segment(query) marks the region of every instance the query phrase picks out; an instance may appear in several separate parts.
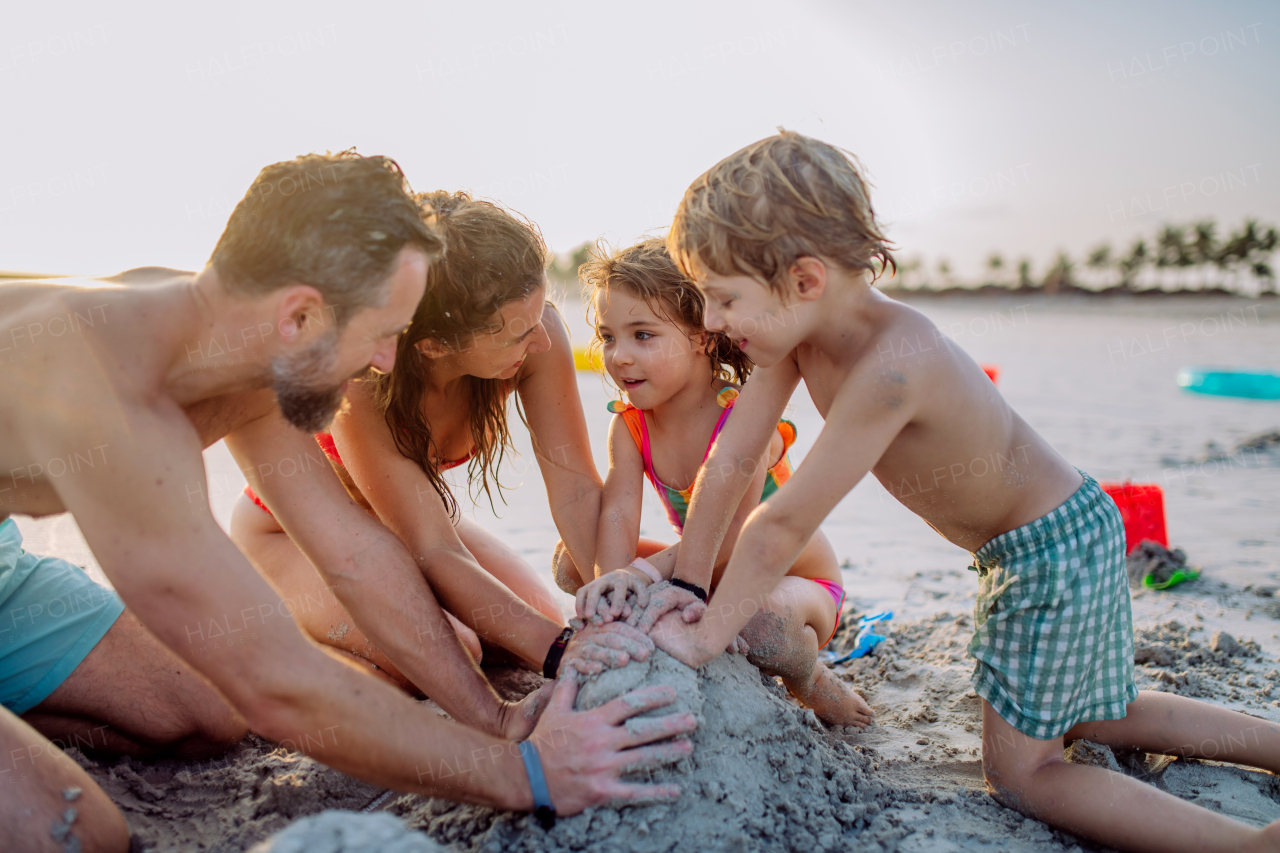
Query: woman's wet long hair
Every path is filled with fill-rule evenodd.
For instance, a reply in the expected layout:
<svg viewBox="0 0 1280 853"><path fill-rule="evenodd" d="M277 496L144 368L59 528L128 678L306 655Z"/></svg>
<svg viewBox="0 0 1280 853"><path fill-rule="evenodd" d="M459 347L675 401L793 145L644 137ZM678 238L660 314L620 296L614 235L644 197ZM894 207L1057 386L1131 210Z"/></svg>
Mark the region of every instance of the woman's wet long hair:
<svg viewBox="0 0 1280 853"><path fill-rule="evenodd" d="M453 517L458 505L441 473L440 458L423 405L433 360L418 351L415 344L428 338L454 352L463 351L481 337L502 332L498 313L508 303L525 299L545 284L546 246L536 226L490 202L474 199L467 193L439 191L415 195L425 220L432 221L445 243L444 255L429 266L426 290L411 323L397 344L395 367L391 373L371 375L372 392L401 454L417 463ZM506 402L518 375L509 380L464 377L469 409L469 424L474 450L466 472L474 494L481 488L492 505L491 483L502 494L498 473L507 451L514 452L509 431Z"/></svg>

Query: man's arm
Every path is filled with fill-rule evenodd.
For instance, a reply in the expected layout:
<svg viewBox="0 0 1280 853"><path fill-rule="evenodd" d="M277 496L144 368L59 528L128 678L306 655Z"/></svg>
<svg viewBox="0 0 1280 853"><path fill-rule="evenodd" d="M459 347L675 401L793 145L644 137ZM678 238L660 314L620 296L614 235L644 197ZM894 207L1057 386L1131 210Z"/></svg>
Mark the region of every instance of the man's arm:
<svg viewBox="0 0 1280 853"><path fill-rule="evenodd" d="M788 358L771 368L757 368L741 391L731 416L722 430L696 481L674 570L674 577L709 588L721 544L733 525L740 522L738 515L745 493L757 475L783 412L801 377L793 359Z"/></svg>
<svg viewBox="0 0 1280 853"><path fill-rule="evenodd" d="M827 414L825 426L799 469L783 487L750 514L704 617L694 625L687 625L668 615L650 632L656 645L690 666L698 667L723 651L764 603L828 514L871 470L912 417L917 402L905 376L895 371L870 367L851 376L837 394Z"/></svg>
<svg viewBox="0 0 1280 853"><path fill-rule="evenodd" d="M252 475L254 489L271 507L282 527L317 569L359 627L404 675L454 717L492 734L503 734L509 721L509 704L501 700L462 646L419 567L401 540L352 500L312 436L288 425L273 404L269 413L228 434L226 441L241 468Z"/></svg>
<svg viewBox="0 0 1280 853"><path fill-rule="evenodd" d="M529 357L522 373L518 391L527 418L535 453L543 478L553 519L570 556L580 571L588 571L596 562L595 553L602 486L592 453L567 329L557 310L549 305L542 317L551 344L550 350Z"/></svg>
<svg viewBox="0 0 1280 853"><path fill-rule="evenodd" d="M205 502L188 502L190 492L206 493L199 439L181 410L151 411L99 406L106 414L72 437L47 430L33 442L33 450L54 455L88 441L104 451L105 462L56 480L60 500L72 512L104 571L135 616L177 654L212 681L257 732L375 785L512 809L529 809L533 798L515 745L430 713L397 690L358 668L327 656L298 629L281 597L261 578L215 523ZM618 777L636 763L651 766L687 755L689 746L635 747L693 729L691 715L668 716L650 730L634 735L619 723L633 714L670 703L673 692L637 692L587 713L572 712L573 678L561 683L532 738L541 752L554 803L566 814L613 799L670 798L674 788L622 784Z"/></svg>

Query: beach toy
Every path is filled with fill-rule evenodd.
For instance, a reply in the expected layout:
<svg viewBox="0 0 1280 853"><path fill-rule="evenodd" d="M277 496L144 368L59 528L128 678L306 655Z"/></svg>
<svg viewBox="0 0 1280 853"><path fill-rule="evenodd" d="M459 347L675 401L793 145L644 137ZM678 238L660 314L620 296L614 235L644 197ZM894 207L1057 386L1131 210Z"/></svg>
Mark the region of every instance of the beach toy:
<svg viewBox="0 0 1280 853"><path fill-rule="evenodd" d="M1196 579L1200 574L1198 567L1187 565L1185 552L1178 547L1171 551L1151 540L1144 540L1126 558L1127 569L1131 582L1138 583L1149 589L1162 590L1170 588L1183 582Z"/></svg>
<svg viewBox="0 0 1280 853"><path fill-rule="evenodd" d="M602 355L598 350L593 351L586 347L576 347L572 348L575 369L583 371L604 372L604 367Z"/></svg>
<svg viewBox="0 0 1280 853"><path fill-rule="evenodd" d="M1126 553L1131 552L1144 540L1151 540L1167 548L1168 544L1165 518L1163 493L1161 487L1155 484L1136 484L1126 481L1122 483L1112 482L1100 484L1101 488L1114 500L1120 512L1126 534Z"/></svg>
<svg viewBox="0 0 1280 853"><path fill-rule="evenodd" d="M1188 367L1178 371L1176 383L1186 391L1200 394L1255 399L1280 400L1280 375L1270 372L1228 368Z"/></svg>
<svg viewBox="0 0 1280 853"><path fill-rule="evenodd" d="M999 365L989 364L982 364L980 366L993 383L998 383L998 379L1001 371Z"/></svg>
<svg viewBox="0 0 1280 853"><path fill-rule="evenodd" d="M837 657L835 653L823 651L822 656L827 665L837 665L866 655L877 645L887 638L883 635L875 633L871 630L877 623L892 619L893 611L884 611L861 617L857 624L857 631L852 649L842 656Z"/></svg>

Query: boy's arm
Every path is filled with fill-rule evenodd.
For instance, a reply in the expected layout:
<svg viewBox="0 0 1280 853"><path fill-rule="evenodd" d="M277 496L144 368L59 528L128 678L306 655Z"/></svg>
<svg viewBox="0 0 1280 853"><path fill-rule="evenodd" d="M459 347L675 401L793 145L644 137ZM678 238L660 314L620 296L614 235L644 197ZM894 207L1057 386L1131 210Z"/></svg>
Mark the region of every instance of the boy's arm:
<svg viewBox="0 0 1280 853"><path fill-rule="evenodd" d="M721 544L735 519L735 510L740 507L748 487L756 477L780 418L800 379L800 374L793 358L787 358L771 368L757 368L741 391L731 416L719 436L697 479L676 561L673 576L708 590Z"/></svg>
<svg viewBox="0 0 1280 853"><path fill-rule="evenodd" d="M527 419L535 453L543 478L554 523L570 556L581 573L589 572L597 560L595 553L601 497L601 481L593 457L580 395L569 336L564 321L552 305L543 312L543 324L552 346L546 351L529 356L521 374L518 391Z"/></svg>
<svg viewBox="0 0 1280 853"><path fill-rule="evenodd" d="M702 620L693 625L684 624L679 615L668 614L650 633L657 646L688 665L696 668L724 650L762 605L828 514L872 469L912 417L917 401L905 376L897 370L876 367L855 372L837 394L827 414L825 426L804 461L786 485L753 511L740 535L718 587Z"/></svg>
<svg viewBox="0 0 1280 853"><path fill-rule="evenodd" d="M588 577L584 567L579 569L586 583L613 570L628 565L634 558L639 535L644 482L644 469L643 458L622 417L615 417L610 426L608 449L610 463L603 490L599 519L594 572Z"/></svg>

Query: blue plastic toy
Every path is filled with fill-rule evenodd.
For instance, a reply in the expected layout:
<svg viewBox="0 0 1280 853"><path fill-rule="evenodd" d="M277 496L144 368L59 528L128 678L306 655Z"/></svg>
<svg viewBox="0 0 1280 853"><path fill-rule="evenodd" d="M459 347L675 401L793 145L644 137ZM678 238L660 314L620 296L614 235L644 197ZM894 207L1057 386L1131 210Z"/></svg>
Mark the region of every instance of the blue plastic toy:
<svg viewBox="0 0 1280 853"><path fill-rule="evenodd" d="M860 618L857 624L857 631L852 649L841 657L832 652L823 652L822 657L825 663L832 665L844 663L852 659L865 656L877 645L887 638L883 635L874 633L872 629L879 622L891 620L893 616L893 611L885 611L867 615Z"/></svg>
<svg viewBox="0 0 1280 853"><path fill-rule="evenodd" d="M1181 369L1177 376L1177 384L1187 391L1208 395L1270 400L1280 400L1280 375L1261 371L1203 367L1189 367Z"/></svg>

